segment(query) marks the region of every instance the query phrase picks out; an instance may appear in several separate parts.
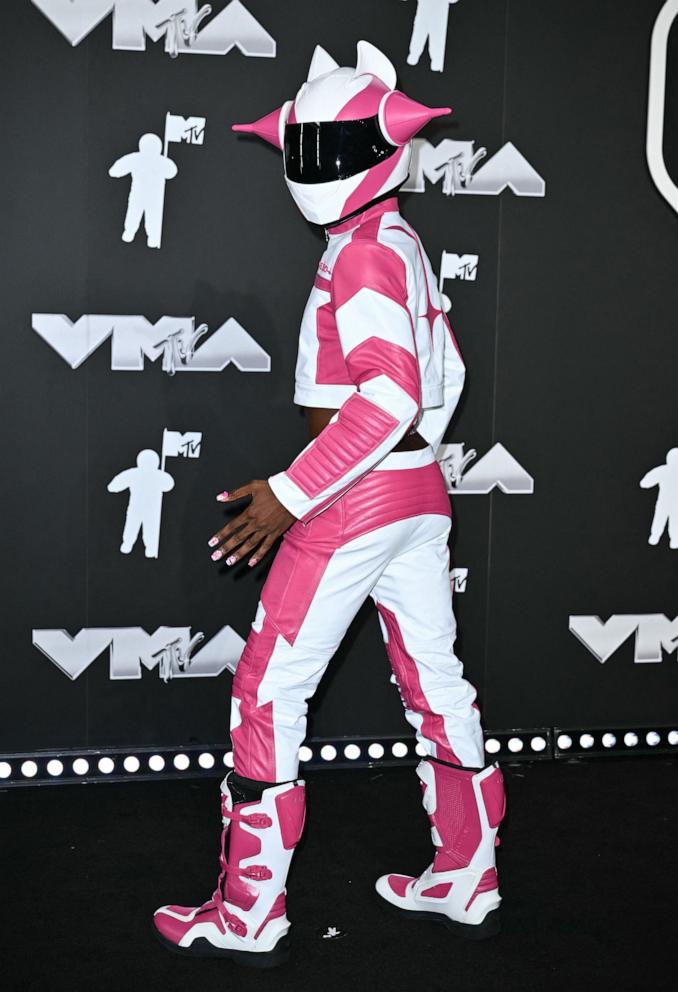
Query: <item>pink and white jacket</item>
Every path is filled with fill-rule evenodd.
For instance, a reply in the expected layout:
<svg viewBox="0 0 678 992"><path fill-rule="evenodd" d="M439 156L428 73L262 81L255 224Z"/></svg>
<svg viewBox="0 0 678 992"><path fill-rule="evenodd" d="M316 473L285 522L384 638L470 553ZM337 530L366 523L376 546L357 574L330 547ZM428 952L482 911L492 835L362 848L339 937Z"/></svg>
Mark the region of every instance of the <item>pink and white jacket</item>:
<svg viewBox="0 0 678 992"><path fill-rule="evenodd" d="M304 448L287 469L269 477L268 482L279 501L304 524L333 503L385 457L407 432L416 430L436 451L459 399L464 384L465 368L455 337L442 309L433 269L415 231L400 214L396 195L375 204L326 232L328 240L302 320L296 368L294 402L305 407L338 408L326 427Z"/></svg>

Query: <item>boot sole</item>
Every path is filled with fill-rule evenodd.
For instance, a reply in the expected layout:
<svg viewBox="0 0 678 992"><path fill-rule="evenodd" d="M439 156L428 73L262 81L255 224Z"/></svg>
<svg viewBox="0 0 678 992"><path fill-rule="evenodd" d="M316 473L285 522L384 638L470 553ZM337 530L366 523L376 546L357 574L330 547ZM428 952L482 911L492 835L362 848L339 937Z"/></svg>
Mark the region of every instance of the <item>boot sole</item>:
<svg viewBox="0 0 678 992"><path fill-rule="evenodd" d="M409 910L395 905L377 894L381 904L385 904L388 909L394 914L411 919L424 920L444 925L453 935L469 940L482 940L498 935L501 931L501 920L499 908L489 911L482 923L476 925L457 922L452 920L444 914L427 911Z"/></svg>
<svg viewBox="0 0 678 992"><path fill-rule="evenodd" d="M290 940L289 935L284 935L270 952L248 952L216 947L203 937L196 938L189 947L182 947L175 944L163 936L157 929L154 924L151 924L154 935L161 945L172 953L182 956L195 957L212 957L230 959L237 965L258 969L270 969L284 964L289 960L290 952Z"/></svg>

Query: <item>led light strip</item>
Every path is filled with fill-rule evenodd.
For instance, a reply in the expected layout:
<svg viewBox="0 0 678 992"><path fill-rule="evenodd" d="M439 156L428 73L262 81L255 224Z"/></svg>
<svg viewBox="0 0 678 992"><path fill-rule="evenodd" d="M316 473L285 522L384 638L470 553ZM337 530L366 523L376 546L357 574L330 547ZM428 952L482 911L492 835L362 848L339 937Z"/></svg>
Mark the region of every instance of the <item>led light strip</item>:
<svg viewBox="0 0 678 992"><path fill-rule="evenodd" d="M553 732L555 760L586 756L633 755L665 754L678 752L678 729L674 727L646 727L618 728L577 729L555 728Z"/></svg>
<svg viewBox="0 0 678 992"><path fill-rule="evenodd" d="M193 746L182 748L117 748L91 751L79 750L48 751L0 755L0 789L16 786L56 784L101 781L120 781L220 776L234 764L232 752L222 747ZM299 754L301 765L305 769L387 766L415 762L425 755L423 748L412 738L391 738L384 737L335 740L314 740L301 747ZM552 759L553 755L552 731L544 728L533 730L510 730L485 734L485 750L490 760Z"/></svg>

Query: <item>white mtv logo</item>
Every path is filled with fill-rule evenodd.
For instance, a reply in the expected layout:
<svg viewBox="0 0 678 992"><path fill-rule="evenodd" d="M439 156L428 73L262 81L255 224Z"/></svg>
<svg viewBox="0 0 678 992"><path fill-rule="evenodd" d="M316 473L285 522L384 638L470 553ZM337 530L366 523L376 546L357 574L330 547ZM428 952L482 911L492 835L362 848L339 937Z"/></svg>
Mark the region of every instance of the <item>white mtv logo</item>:
<svg viewBox="0 0 678 992"><path fill-rule="evenodd" d="M32 643L71 680L77 679L104 651L108 650L110 678L114 680L142 678L142 667L149 671L158 669L159 677L165 682L177 678L216 677L226 670L235 672L245 641L229 626L225 626L196 653L194 648L205 639L201 631L191 636L191 627L172 627L160 626L153 634L147 634L141 627L121 628L82 628L73 638L64 630L52 629L32 630Z"/></svg>
<svg viewBox="0 0 678 992"><path fill-rule="evenodd" d="M453 593L464 593L467 587L468 573L468 568L455 567L450 572L450 579Z"/></svg>
<svg viewBox="0 0 678 992"><path fill-rule="evenodd" d="M220 372L232 362L242 372L269 372L271 367L270 356L234 318L229 318L197 348L197 344L208 332L208 324L195 325L195 317L162 317L154 323L140 315L113 315L99 314L83 315L74 322L65 314L33 313L31 326L73 369L77 369L107 338L111 337L111 368L115 371L143 371L145 359L153 362L162 357L162 369L171 376L176 372Z"/></svg>
<svg viewBox="0 0 678 992"><path fill-rule="evenodd" d="M442 180L442 191L444 195L497 195L508 188L516 195L544 197L546 183L512 142L508 142L478 169L477 164L488 154L486 148L474 149L474 141L463 141L444 139L436 146L422 138L414 138L413 142L412 161L409 177L402 189L407 192L425 192L425 179L434 184Z"/></svg>
<svg viewBox="0 0 678 992"><path fill-rule="evenodd" d="M467 471L467 467L478 456L475 448L465 452L463 443L441 444L435 455L447 484L448 492L459 494L487 494L496 487L506 494L531 494L534 490L534 480L524 468L501 443L497 443Z"/></svg>
<svg viewBox="0 0 678 992"><path fill-rule="evenodd" d="M164 38L166 51L173 57L181 53L216 55L225 55L236 46L245 56L276 57L276 40L271 36L239 0L233 0L201 28L201 23L211 11L211 5L205 4L198 10L196 0L84 0L32 0L33 4L40 10L73 46L77 45L109 15L113 14L112 49L130 51L145 51L147 37L154 43Z"/></svg>
<svg viewBox="0 0 678 992"><path fill-rule="evenodd" d="M640 615L614 615L604 622L597 616L574 615L569 617L569 629L594 656L602 664L617 651L628 638L635 634L634 651L634 663L657 663L663 661L663 652L673 653L678 646L678 617L671 621L663 614Z"/></svg>
<svg viewBox="0 0 678 992"><path fill-rule="evenodd" d="M477 275L479 256L474 254L466 254L460 255L450 252L442 251L438 286L441 299L441 304L445 312L449 312L451 308L451 300L443 291L444 282L448 279L458 279L466 281L475 281Z"/></svg>

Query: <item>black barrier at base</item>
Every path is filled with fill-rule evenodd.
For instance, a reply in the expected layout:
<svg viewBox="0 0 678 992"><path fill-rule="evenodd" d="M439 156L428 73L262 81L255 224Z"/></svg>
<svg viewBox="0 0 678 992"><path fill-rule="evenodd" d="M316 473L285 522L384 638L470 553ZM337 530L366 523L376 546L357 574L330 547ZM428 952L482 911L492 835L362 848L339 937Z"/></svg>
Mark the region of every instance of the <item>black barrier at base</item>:
<svg viewBox="0 0 678 992"><path fill-rule="evenodd" d="M232 752L226 748L192 744L188 747L139 748L26 752L0 756L0 790L8 787L63 784L212 777L224 774L232 765ZM621 755L664 755L678 752L678 729L666 727L576 729L548 728L502 730L485 733L485 750L489 760L504 762L546 760L565 760L579 757ZM413 738L347 738L339 740L314 740L300 749L301 769L385 767L413 763L423 756L423 751Z"/></svg>

